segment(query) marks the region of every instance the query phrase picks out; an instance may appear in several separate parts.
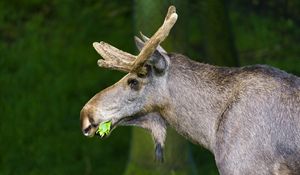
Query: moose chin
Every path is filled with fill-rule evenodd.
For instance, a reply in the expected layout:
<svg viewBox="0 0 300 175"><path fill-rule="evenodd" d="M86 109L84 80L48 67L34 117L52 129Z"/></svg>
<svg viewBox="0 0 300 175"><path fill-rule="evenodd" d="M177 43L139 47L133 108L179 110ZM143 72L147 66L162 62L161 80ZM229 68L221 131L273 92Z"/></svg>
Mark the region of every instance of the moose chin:
<svg viewBox="0 0 300 175"><path fill-rule="evenodd" d="M128 73L120 81L96 94L83 108L80 116L83 135L93 137L100 123L110 121L113 129L119 125L137 126L148 130L154 139L156 147L155 151L157 159L162 160L167 125L174 128L177 132L193 142L202 146L214 153L216 163L220 174L226 175L254 174L259 175L300 174L300 78L270 66L260 65L249 66L237 68L221 67L196 62L181 54L168 53L159 44L165 40L178 17L174 6L170 6L164 23L152 37L148 38L141 33L141 39L135 37L136 46L141 52L136 56L122 51L104 42L96 42L92 45L103 58L98 61L98 66L121 71Z"/></svg>

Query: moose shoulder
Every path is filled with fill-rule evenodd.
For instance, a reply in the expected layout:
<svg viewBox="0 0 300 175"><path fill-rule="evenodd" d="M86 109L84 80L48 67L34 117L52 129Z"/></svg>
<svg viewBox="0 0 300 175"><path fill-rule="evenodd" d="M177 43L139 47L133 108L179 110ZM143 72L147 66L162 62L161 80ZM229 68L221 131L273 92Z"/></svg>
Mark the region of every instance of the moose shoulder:
<svg viewBox="0 0 300 175"><path fill-rule="evenodd" d="M173 127L179 133L194 143L201 145L213 153L220 173L225 175L240 174L300 174L300 78L275 68L261 65L250 66L238 68L220 67L196 62L180 54L167 53L159 44L165 39L177 18L175 7L171 6L163 25L150 39L142 35L143 41L136 37L136 43L141 53L137 56L126 53L103 42L94 44L95 48L104 59L98 62L99 66L127 72L129 73L117 83L95 95L83 108L81 112L81 123L83 133L88 136L94 135L99 123L106 121L112 121L112 130L119 125L128 125L141 127L149 130L153 137L156 147L156 157L161 161L166 133L166 125Z"/></svg>

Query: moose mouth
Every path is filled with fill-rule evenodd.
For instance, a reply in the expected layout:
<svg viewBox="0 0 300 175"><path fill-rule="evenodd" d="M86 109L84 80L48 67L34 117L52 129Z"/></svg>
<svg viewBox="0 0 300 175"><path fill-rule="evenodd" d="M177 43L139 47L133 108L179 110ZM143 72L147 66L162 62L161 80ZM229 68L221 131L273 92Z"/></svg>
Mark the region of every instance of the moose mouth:
<svg viewBox="0 0 300 175"><path fill-rule="evenodd" d="M139 117L137 116L127 116L129 117L125 117L115 121L113 119L109 121L105 121L107 122L111 122L111 124L109 132L108 132L103 135L100 134L100 132L95 131L95 135L101 138L102 139L109 137L109 136L114 129L119 126L123 126L130 125L130 124L135 122L133 121ZM97 130L100 125L100 123L94 126Z"/></svg>

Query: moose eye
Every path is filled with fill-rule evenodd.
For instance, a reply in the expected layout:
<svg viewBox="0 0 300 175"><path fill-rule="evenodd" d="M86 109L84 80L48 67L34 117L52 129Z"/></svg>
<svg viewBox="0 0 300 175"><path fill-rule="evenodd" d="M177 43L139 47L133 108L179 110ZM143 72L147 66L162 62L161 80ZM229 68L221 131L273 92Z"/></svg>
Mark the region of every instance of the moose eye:
<svg viewBox="0 0 300 175"><path fill-rule="evenodd" d="M128 85L132 88L130 89L138 90L139 86L139 84L138 80L134 79L129 79L128 81Z"/></svg>

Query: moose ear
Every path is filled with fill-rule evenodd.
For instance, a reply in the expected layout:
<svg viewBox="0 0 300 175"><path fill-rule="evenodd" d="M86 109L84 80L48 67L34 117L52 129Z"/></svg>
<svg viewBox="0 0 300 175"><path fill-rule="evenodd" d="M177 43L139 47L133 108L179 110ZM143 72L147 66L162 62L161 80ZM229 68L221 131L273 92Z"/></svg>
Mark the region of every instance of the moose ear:
<svg viewBox="0 0 300 175"><path fill-rule="evenodd" d="M150 67L153 67L155 73L156 73L159 75L163 74L165 71L167 67L167 62L166 58L167 56L167 52L160 46L159 45L152 55L148 60L148 65L153 65ZM141 33L141 35L144 40L143 42L140 38L139 38L135 36L134 39L135 39L135 43L139 51L141 51L145 44L144 41L147 42L149 39Z"/></svg>
<svg viewBox="0 0 300 175"><path fill-rule="evenodd" d="M153 68L155 73L158 75L160 75L164 74L164 73L167 68L167 64L166 55L161 53L157 50L155 50L152 56L149 58L148 63L148 64L152 65Z"/></svg>

